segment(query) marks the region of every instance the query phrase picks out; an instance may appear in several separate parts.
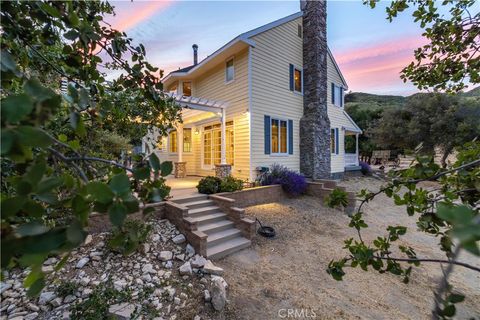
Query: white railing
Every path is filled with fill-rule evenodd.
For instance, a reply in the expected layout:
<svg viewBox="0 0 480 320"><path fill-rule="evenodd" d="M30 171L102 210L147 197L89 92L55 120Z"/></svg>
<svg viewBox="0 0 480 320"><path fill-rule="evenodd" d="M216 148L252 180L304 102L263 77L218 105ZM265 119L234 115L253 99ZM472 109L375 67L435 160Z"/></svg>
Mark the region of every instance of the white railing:
<svg viewBox="0 0 480 320"><path fill-rule="evenodd" d="M345 153L345 166L358 166L358 158L357 154L353 153Z"/></svg>

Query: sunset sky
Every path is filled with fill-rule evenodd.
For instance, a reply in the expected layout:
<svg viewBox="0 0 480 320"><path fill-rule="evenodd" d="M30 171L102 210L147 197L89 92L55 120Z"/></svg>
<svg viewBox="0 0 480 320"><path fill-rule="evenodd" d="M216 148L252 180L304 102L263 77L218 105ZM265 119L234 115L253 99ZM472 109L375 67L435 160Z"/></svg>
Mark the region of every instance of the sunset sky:
<svg viewBox="0 0 480 320"><path fill-rule="evenodd" d="M239 34L299 11L299 1L213 1L209 2L197 1L113 1L118 16L106 19L115 28L124 31L136 41L143 43L146 47L148 60L167 72L192 64L192 44L199 44L199 60L203 59ZM381 94L394 94L407 95L417 91L411 84L405 84L399 77L399 71L413 59L413 50L425 42L421 35L422 31L411 17L411 11L406 11L390 24L386 19L385 6L390 1L379 4L376 9L371 9L358 1L328 1L328 43L349 85L349 90ZM478 11L480 4L474 8Z"/></svg>

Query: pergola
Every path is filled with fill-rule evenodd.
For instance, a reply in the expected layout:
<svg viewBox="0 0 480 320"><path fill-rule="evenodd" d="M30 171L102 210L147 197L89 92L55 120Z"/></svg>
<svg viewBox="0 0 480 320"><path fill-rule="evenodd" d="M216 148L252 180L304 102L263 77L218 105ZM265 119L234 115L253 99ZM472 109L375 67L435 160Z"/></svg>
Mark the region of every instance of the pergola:
<svg viewBox="0 0 480 320"><path fill-rule="evenodd" d="M220 167L224 167L228 170L227 175L230 173L230 167L227 163L226 156L226 109L229 103L190 96L186 96L173 93L167 94L176 101L175 102L183 108L182 113L182 117L189 118L194 118L201 113L208 112L213 114L221 118L221 160ZM184 123L182 123L177 126L178 156L178 161L176 164L175 177L184 177L186 172L185 163L183 160L183 131ZM216 169L217 175L219 175L217 171Z"/></svg>

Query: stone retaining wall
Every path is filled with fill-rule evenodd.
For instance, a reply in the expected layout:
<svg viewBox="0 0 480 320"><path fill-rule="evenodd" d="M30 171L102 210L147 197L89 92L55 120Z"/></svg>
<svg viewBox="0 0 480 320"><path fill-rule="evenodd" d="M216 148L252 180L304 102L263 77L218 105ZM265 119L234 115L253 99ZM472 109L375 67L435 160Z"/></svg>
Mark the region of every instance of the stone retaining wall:
<svg viewBox="0 0 480 320"><path fill-rule="evenodd" d="M283 190L280 185L271 185L269 186L263 186L259 187L249 188L243 190L232 192L218 193L216 195L236 200L235 201L235 206L244 208L245 207L262 204L276 202L280 201L288 196Z"/></svg>

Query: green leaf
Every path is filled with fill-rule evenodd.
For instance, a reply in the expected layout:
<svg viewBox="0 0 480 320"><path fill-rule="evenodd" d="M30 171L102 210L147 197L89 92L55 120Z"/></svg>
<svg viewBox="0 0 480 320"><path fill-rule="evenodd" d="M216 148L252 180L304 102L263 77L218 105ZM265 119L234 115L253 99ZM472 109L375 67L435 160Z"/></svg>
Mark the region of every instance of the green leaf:
<svg viewBox="0 0 480 320"><path fill-rule="evenodd" d="M51 16L56 18L60 18L61 16L60 12L54 7L49 5L49 4L44 2L40 2L39 5L41 9Z"/></svg>
<svg viewBox="0 0 480 320"><path fill-rule="evenodd" d="M1 70L6 72L9 71L13 72L17 77L20 77L21 75L13 58L10 54L10 53L5 50L1 50L1 56L0 60Z"/></svg>
<svg viewBox="0 0 480 320"><path fill-rule="evenodd" d="M89 211L90 208L89 205L81 195L76 195L72 200L72 208L75 214L85 226L86 222L87 223Z"/></svg>
<svg viewBox="0 0 480 320"><path fill-rule="evenodd" d="M45 161L38 161L30 166L27 171L24 177L25 180L31 183L31 185L35 186L39 183L43 176L46 170L46 165Z"/></svg>
<svg viewBox="0 0 480 320"><path fill-rule="evenodd" d="M458 294L452 294L446 299L450 302L453 303L459 303L464 301L465 297L464 295Z"/></svg>
<svg viewBox="0 0 480 320"><path fill-rule="evenodd" d="M150 168L146 167L137 167L139 168L135 168L134 171L133 176L134 174L135 179L140 180L144 180L149 178L150 176Z"/></svg>
<svg viewBox="0 0 480 320"><path fill-rule="evenodd" d="M161 172L161 176L164 177L165 177L171 174L173 169L173 163L170 161L163 161L160 168Z"/></svg>
<svg viewBox="0 0 480 320"><path fill-rule="evenodd" d="M112 177L111 181L109 183L110 188L115 194L120 195L130 191L130 182L128 177L125 173L121 173Z"/></svg>
<svg viewBox="0 0 480 320"><path fill-rule="evenodd" d="M66 263L68 261L69 255L68 253L67 255L66 255L58 262L54 268L55 271L57 271L61 269Z"/></svg>
<svg viewBox="0 0 480 320"><path fill-rule="evenodd" d="M158 158L155 153L152 153L149 157L149 163L152 169L156 172L159 170L160 170L160 162Z"/></svg>
<svg viewBox="0 0 480 320"><path fill-rule="evenodd" d="M1 154L4 155L8 153L11 149L14 142L15 136L11 130L2 130L1 133Z"/></svg>
<svg viewBox="0 0 480 320"><path fill-rule="evenodd" d="M32 100L27 94L23 93L16 95L11 95L7 97L1 101L1 114L2 120L11 123L17 123L24 119L32 112L34 105Z"/></svg>
<svg viewBox="0 0 480 320"><path fill-rule="evenodd" d="M42 130L38 128L30 126L22 126L17 128L17 131L20 141L24 144L28 146L45 148L52 144L52 139Z"/></svg>
<svg viewBox="0 0 480 320"><path fill-rule="evenodd" d="M39 218L41 217L45 214L45 210L43 206L39 203L32 200L28 200L25 204L23 208L23 212L24 210L28 215L32 217Z"/></svg>
<svg viewBox="0 0 480 320"><path fill-rule="evenodd" d="M44 194L42 193L48 192L59 187L63 184L63 181L62 177L48 177L50 178L43 179L40 183L37 189L37 193L40 194Z"/></svg>
<svg viewBox="0 0 480 320"><path fill-rule="evenodd" d="M105 204L109 203L113 200L114 194L110 188L105 184L101 182L90 182L86 187L87 192L92 195L93 199L94 199L99 202Z"/></svg>
<svg viewBox="0 0 480 320"><path fill-rule="evenodd" d="M17 197L8 198L1 201L1 210L2 218L6 218L7 217L15 214L20 211L20 210L24 205L26 201L26 197L19 196L15 196Z"/></svg>
<svg viewBox="0 0 480 320"><path fill-rule="evenodd" d="M45 286L45 279L42 277L38 279L28 288L27 295L31 297L37 296Z"/></svg>
<svg viewBox="0 0 480 320"><path fill-rule="evenodd" d="M111 205L108 211L110 219L113 225L117 226L121 226L123 223L126 217L127 213L127 209L122 203L116 202L115 203Z"/></svg>
<svg viewBox="0 0 480 320"><path fill-rule="evenodd" d="M28 236L32 236L42 234L48 231L48 228L42 224L37 222L30 222L32 223L28 223L20 225L16 230L16 231L19 235L23 237Z"/></svg>
<svg viewBox="0 0 480 320"><path fill-rule="evenodd" d="M67 32L63 34L64 37L69 40L73 40L72 41L76 39L77 37L78 39L79 34L76 30L72 29Z"/></svg>
<svg viewBox="0 0 480 320"><path fill-rule="evenodd" d="M442 315L446 317L453 317L455 315L456 311L456 307L452 304L453 305L449 305L442 310Z"/></svg>
<svg viewBox="0 0 480 320"><path fill-rule="evenodd" d="M75 220L74 220L67 229L66 231L67 239L70 243L72 245L75 247L78 246L83 243L87 234L83 229L79 221Z"/></svg>

